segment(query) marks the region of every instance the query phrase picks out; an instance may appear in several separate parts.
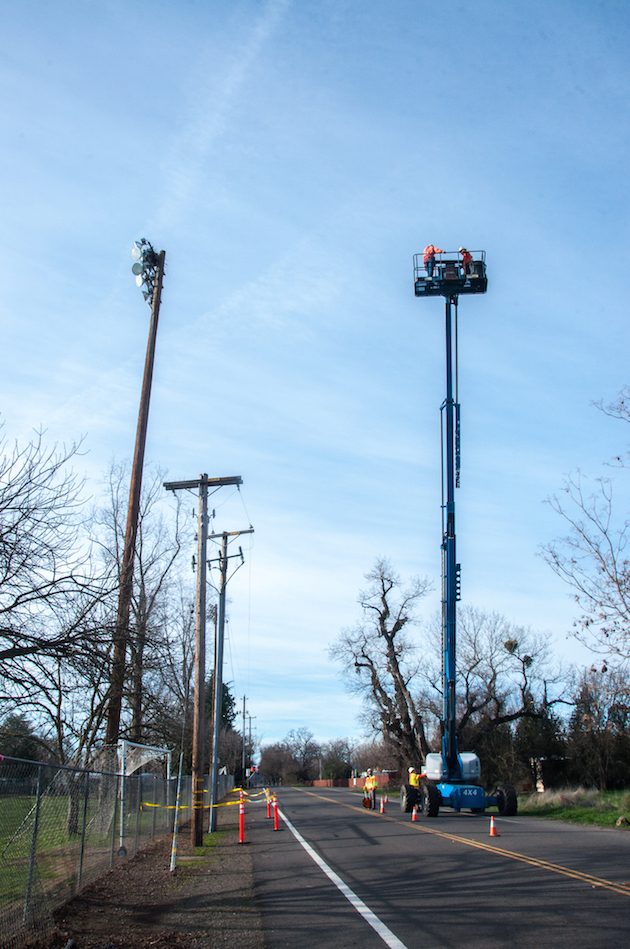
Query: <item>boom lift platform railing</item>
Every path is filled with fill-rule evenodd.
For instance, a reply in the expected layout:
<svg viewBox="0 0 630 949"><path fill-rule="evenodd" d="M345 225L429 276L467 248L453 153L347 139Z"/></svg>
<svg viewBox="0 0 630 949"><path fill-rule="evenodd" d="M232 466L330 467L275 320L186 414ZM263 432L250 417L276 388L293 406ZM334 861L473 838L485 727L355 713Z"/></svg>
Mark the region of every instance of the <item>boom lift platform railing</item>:
<svg viewBox="0 0 630 949"><path fill-rule="evenodd" d="M423 253L414 254L414 292L417 297L485 293L488 285L486 269L485 251L470 251L472 259L466 266L459 252L443 252L435 255L432 275L423 261Z"/></svg>

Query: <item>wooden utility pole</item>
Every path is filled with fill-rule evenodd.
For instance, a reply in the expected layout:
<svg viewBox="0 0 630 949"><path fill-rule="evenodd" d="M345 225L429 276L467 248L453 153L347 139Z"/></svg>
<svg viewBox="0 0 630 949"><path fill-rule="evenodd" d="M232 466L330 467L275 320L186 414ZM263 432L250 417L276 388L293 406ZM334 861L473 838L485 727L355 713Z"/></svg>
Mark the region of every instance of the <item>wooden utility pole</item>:
<svg viewBox="0 0 630 949"><path fill-rule="evenodd" d="M197 566L197 577L195 611L195 650L192 767L192 788L191 838L194 846L201 846L203 841L204 766L203 755L204 750L206 642L206 598L207 538L208 527L207 504L208 491L207 475L203 475L199 484Z"/></svg>
<svg viewBox="0 0 630 949"><path fill-rule="evenodd" d="M125 537L120 572L118 603L114 636L105 742L109 747L118 743L126 666L126 653L129 636L129 620L133 586L133 574L147 430L158 323L165 263L165 250L157 254L146 240L137 244L140 260L134 267L139 267L138 280L149 289L144 291L145 298L151 300L151 316L131 475Z"/></svg>
<svg viewBox="0 0 630 949"><path fill-rule="evenodd" d="M216 805L218 801L218 774L220 726L222 714L223 664L223 651L225 620L225 609L228 561L228 538L238 536L242 534L253 533L253 527L242 531L226 532L211 535L211 538L222 537L221 552L218 559L220 572L219 599L217 634L215 656L213 726L212 755L210 778L210 802L211 806L209 826L209 832L215 832L217 827L216 812ZM243 559L241 550L237 556Z"/></svg>
<svg viewBox="0 0 630 949"><path fill-rule="evenodd" d="M165 488L172 491L198 489L198 517L197 576L195 622L195 653L192 764L192 798L191 841L194 846L202 846L203 839L204 778L203 774L205 705L206 603L206 580L208 525L207 504L209 485L216 488L226 485L239 485L243 483L239 475L225 478L209 478L207 474L203 474L197 479L186 481L164 483Z"/></svg>

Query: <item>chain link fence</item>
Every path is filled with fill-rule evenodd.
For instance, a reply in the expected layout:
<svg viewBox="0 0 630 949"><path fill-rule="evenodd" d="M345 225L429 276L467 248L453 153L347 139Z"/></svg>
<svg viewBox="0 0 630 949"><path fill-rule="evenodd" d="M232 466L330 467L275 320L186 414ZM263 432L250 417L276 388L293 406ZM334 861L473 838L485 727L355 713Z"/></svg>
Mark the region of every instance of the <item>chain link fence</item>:
<svg viewBox="0 0 630 949"><path fill-rule="evenodd" d="M152 839L172 830L176 789L174 778L169 784L162 775L137 773L125 776L114 772L84 770L0 756L0 943L3 949L19 949L28 935L44 935L50 930L52 911L73 897L81 889L124 858L133 856ZM190 782L188 778L179 796L186 815L190 804Z"/></svg>

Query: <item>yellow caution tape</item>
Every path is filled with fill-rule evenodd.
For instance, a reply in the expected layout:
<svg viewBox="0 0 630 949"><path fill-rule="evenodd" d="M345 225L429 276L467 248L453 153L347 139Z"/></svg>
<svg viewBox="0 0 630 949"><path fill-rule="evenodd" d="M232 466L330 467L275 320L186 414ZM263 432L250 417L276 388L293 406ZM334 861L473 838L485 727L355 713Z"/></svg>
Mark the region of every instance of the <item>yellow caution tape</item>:
<svg viewBox="0 0 630 949"><path fill-rule="evenodd" d="M247 798L248 803L269 803L275 801L275 796L266 787L256 792L247 791L246 789L236 787L227 793L234 794L239 794L239 800L233 801L226 801L212 805L213 804L203 804L193 803L192 809L207 809L219 807L234 806L240 803L240 796ZM149 802L141 802L141 809L150 808L176 809L177 805L167 805ZM206 789L193 792L193 797L196 795L210 793ZM178 809L182 810L189 809L189 805L185 804L180 804ZM256 799L265 798L264 802Z"/></svg>
<svg viewBox="0 0 630 949"><path fill-rule="evenodd" d="M265 788L261 789L260 791L254 792L249 791L243 788L234 787L229 793L236 794L236 793L241 794L245 797L249 799L259 798L263 796L268 797L270 792Z"/></svg>
<svg viewBox="0 0 630 949"><path fill-rule="evenodd" d="M212 805L212 804L203 805L193 804L191 809L209 809L215 807L233 806L237 805L240 801L232 801L228 802L223 802ZM177 805L170 805L156 804L148 802L142 802L141 809L150 808L176 809ZM179 810L189 809L189 805L185 804L179 804Z"/></svg>

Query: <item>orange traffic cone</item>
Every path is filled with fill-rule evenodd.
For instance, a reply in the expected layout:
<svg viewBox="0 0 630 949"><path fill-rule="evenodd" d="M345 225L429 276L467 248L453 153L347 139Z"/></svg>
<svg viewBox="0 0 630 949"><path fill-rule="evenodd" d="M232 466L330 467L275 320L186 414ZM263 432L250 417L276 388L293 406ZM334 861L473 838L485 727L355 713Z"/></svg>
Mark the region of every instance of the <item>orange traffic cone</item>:
<svg viewBox="0 0 630 949"><path fill-rule="evenodd" d="M491 816L490 823L489 837L497 837L501 835L497 832L495 825L494 816Z"/></svg>
<svg viewBox="0 0 630 949"><path fill-rule="evenodd" d="M380 813L383 814L385 813L385 800L383 796L381 796L380 801Z"/></svg>
<svg viewBox="0 0 630 949"><path fill-rule="evenodd" d="M417 805L413 805L412 811L411 814L411 821L413 822L417 822Z"/></svg>

